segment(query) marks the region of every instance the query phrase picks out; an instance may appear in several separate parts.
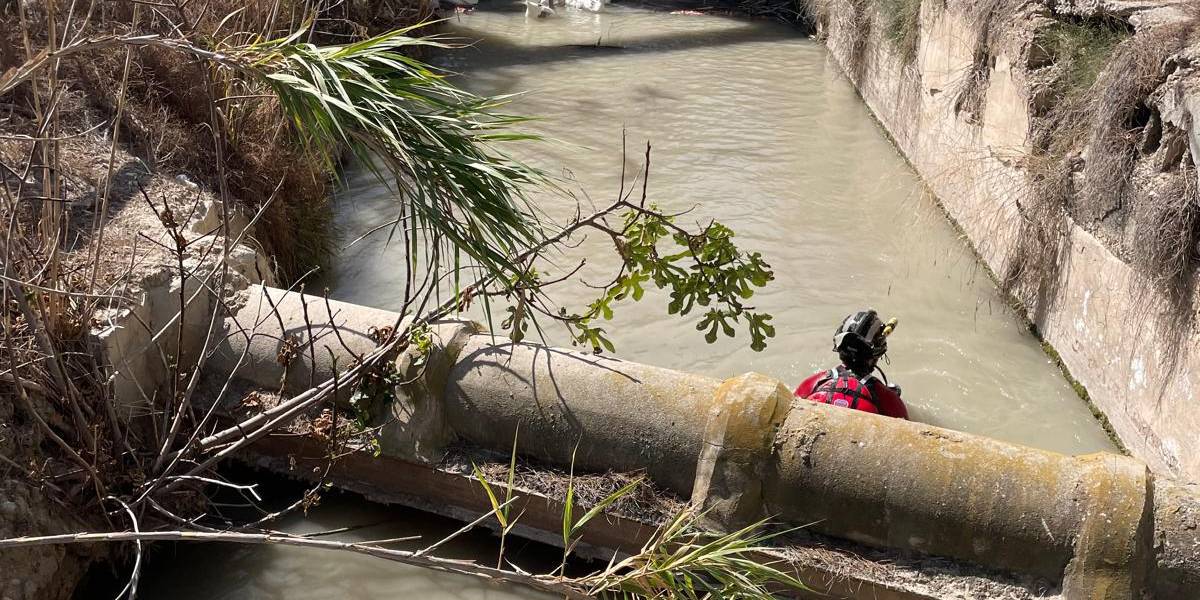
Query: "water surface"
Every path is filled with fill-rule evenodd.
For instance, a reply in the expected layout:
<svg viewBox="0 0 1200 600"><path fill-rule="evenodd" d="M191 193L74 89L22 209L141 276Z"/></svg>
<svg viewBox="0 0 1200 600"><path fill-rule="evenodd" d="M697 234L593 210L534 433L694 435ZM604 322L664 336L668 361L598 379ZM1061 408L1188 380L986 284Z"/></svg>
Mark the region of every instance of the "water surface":
<svg viewBox="0 0 1200 600"><path fill-rule="evenodd" d="M408 598L423 600L553 600L552 596L521 587L503 585L468 576L440 572L373 557L334 550L319 550L290 546L198 543L180 544L155 558L141 585L139 597L154 600L242 600L255 599L308 600ZM421 539L384 544L391 549L416 550L432 544L460 528L461 523L404 508L375 505L353 495L330 494L306 515L298 512L275 524L276 529L299 535L319 535L319 539L365 542L415 536ZM467 559L494 565L497 548L493 535L478 528L438 548L437 555L448 558ZM530 572L547 572L557 566L553 549L513 538L505 555ZM268 502L294 499L278 490L279 498L267 498Z"/></svg>
<svg viewBox="0 0 1200 600"><path fill-rule="evenodd" d="M902 321L891 342L889 377L900 385L916 420L1072 454L1112 448L1107 437L985 273L820 45L790 28L763 21L657 12L617 6L602 14L562 9L556 18L526 21L519 4L484 4L476 13L455 19L452 33L478 42L445 58L445 65L459 74L458 83L485 95L523 92L509 111L541 118L531 128L560 142L517 147L518 156L569 180L598 206L615 196L621 171L623 131L629 143L626 169L638 170L645 140L653 144L649 200L670 211L694 209L681 220L697 223L715 218L734 228L743 247L761 251L774 268L777 279L752 302L773 315L778 334L763 353L751 352L745 334L708 345L694 327L698 319L667 317L665 293L619 309L609 328L621 358L724 377L757 370L793 384L837 359L830 349L832 332L845 315L867 305ZM379 235L343 251L335 266L331 288L337 298L384 308L399 306L404 272L400 253ZM339 226L347 241L394 216L390 196L365 174L353 175L338 204ZM610 242L595 236L560 260L559 273L588 257L583 279L598 284L618 266ZM595 290L578 285L559 289L554 298L576 311L595 297ZM577 204L543 193L538 205L554 218L569 218ZM550 328L547 341L561 346L570 342L564 332Z"/></svg>
<svg viewBox="0 0 1200 600"><path fill-rule="evenodd" d="M480 43L445 58L463 85L484 94L529 92L515 101L511 111L543 118L533 128L564 143L520 146L519 156L571 180L597 204L608 203L618 188L623 129L631 146L626 168L637 171L644 140L654 143L649 199L668 210L695 209L682 221L720 220L735 229L744 248L760 250L775 268L776 279L753 303L774 315L778 333L764 353L751 352L744 334L708 346L694 327L696 320L667 317L665 295L649 295L639 304L620 307L609 328L622 358L722 377L758 370L793 384L836 359L830 349L832 332L845 314L868 305L902 321L891 342L889 377L903 385L914 419L1071 454L1112 449L1109 441L985 273L819 45L788 28L762 22L711 16L676 15L617 7L601 15L561 9L559 18L526 22L518 5L486 5L454 22L454 32ZM190 599L289 598L400 598L484 600L543 597L537 594L362 556L285 547L204 545L185 548L147 575L142 597ZM431 540L458 527L433 517L342 498L280 524L284 530L303 533L365 525L338 537L362 540L421 534ZM402 255L379 235L343 251L328 281L336 298L379 307L399 307L404 273ZM340 229L347 241L393 216L393 199L366 174L352 173L337 206ZM594 237L560 259L560 272L587 256L586 279L597 284L618 265L607 241ZM491 562L496 546L481 532L446 548L451 555ZM592 299L596 291L576 286L559 289L555 299L576 310ZM554 218L569 218L576 205L553 195L539 194L539 206ZM549 342L562 345L570 341L559 330L549 329ZM624 49L581 48L598 42Z"/></svg>

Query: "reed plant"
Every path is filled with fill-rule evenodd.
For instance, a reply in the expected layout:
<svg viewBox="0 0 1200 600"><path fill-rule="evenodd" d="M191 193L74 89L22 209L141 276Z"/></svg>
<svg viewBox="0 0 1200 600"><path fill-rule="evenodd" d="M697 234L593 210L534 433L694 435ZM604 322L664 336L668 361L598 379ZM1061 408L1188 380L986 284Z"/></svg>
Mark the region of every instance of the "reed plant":
<svg viewBox="0 0 1200 600"><path fill-rule="evenodd" d="M647 483L644 477L636 477L591 505L578 517L575 495L575 455L573 451L565 496L562 500L562 561L555 572L540 576L541 580L556 586L568 596L657 600L713 600L720 599L773 600L781 595L810 589L784 566L771 558L770 540L788 531L766 532L768 523L764 519L728 532L718 532L701 526L703 513L692 507L684 507L662 523L640 549L619 561L613 559L605 567L577 576L567 575L568 560L586 534L586 526L622 499ZM484 491L491 505L491 516L496 520L500 534L500 556L497 569L503 564L504 540L517 521L511 515L512 507L521 497L513 495L517 458L517 444L515 438L507 473L506 491L503 503L479 467L473 464L473 476Z"/></svg>

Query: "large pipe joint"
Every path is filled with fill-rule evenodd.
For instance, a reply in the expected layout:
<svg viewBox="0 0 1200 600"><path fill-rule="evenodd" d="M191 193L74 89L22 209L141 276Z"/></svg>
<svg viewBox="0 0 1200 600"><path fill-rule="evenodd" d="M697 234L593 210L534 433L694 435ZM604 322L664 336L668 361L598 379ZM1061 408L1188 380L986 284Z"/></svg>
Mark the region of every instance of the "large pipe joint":
<svg viewBox="0 0 1200 600"><path fill-rule="evenodd" d="M1158 479L1154 491L1154 550L1156 569L1152 576L1154 592L1152 598L1190 598L1200 595L1200 484L1184 484Z"/></svg>
<svg viewBox="0 0 1200 600"><path fill-rule="evenodd" d="M698 459L691 499L695 505L702 508L706 520L716 527L731 529L748 524L762 515L762 489L767 467L770 463L776 430L786 416L792 397L787 387L777 380L757 373L750 373L725 380L716 391L708 412L703 448Z"/></svg>
<svg viewBox="0 0 1200 600"><path fill-rule="evenodd" d="M380 426L379 439L383 452L428 464L436 463L443 458L449 445L454 440L454 433L447 419L443 396L453 367L466 344L481 328L477 323L469 321L442 321L428 326L429 343L424 351L417 345L410 345L396 358L394 365L399 381L390 388L390 400L376 424Z"/></svg>

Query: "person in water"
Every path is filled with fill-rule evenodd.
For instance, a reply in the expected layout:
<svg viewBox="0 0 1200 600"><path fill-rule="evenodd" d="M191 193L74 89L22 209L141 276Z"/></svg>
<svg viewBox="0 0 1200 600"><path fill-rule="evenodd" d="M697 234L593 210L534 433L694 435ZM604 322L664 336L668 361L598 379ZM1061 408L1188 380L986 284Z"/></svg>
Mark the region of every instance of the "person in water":
<svg viewBox="0 0 1200 600"><path fill-rule="evenodd" d="M796 396L805 399L903 419L908 419L908 412L900 396L900 387L886 384L886 374L883 381L874 376L880 358L887 353L887 337L895 326L895 322L883 323L874 309L867 309L848 316L835 332L833 350L838 353L841 363L836 368L815 373L803 381L794 392Z"/></svg>

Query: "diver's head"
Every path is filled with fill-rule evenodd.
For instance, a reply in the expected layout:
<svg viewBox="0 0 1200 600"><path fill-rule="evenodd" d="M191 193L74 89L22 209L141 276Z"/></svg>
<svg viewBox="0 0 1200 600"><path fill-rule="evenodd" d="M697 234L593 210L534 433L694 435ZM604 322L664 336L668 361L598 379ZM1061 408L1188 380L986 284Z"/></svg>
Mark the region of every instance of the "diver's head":
<svg viewBox="0 0 1200 600"><path fill-rule="evenodd" d="M887 353L885 326L875 310L870 308L847 316L835 333L833 350L838 353L842 363L859 377L865 377L874 371L880 357Z"/></svg>

